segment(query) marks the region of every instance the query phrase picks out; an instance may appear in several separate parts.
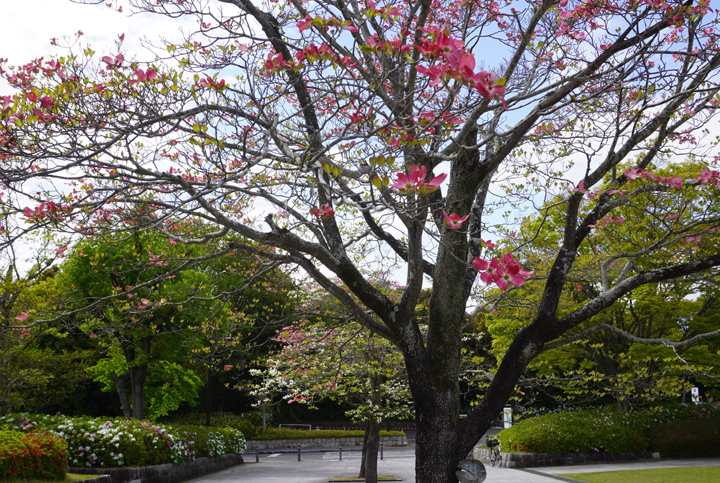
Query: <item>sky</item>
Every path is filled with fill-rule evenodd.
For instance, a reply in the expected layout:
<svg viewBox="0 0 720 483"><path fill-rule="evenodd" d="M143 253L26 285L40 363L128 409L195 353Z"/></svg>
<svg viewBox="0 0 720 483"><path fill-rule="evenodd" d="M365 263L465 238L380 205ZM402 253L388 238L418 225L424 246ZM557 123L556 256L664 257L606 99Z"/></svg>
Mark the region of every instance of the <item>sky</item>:
<svg viewBox="0 0 720 483"><path fill-rule="evenodd" d="M51 45L51 38L57 38L60 46L75 42L77 32L82 31L83 35L78 39L83 46L90 45L100 55L116 50L115 42L121 34L125 35L123 47L132 53L152 58L150 53L144 50L141 41L147 34L149 40L157 41L160 36L172 39L180 39L180 28L184 25L191 26L194 21L171 19L158 15L142 14L132 15L127 2L120 2L124 12L118 12L118 2L113 0L106 0L113 5L111 9L104 3L97 5L81 5L68 0L4 0L2 8L3 21L0 30L0 58L8 59L8 65L21 65L39 57L48 58L52 55L65 55L67 50ZM8 93L9 89L6 84L0 84L0 93Z"/></svg>

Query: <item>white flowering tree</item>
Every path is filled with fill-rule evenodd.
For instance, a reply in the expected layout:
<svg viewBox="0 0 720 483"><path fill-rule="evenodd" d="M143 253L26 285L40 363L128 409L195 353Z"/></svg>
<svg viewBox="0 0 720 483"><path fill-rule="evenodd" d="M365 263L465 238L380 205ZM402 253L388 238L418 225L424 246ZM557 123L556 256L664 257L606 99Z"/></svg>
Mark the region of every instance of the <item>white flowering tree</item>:
<svg viewBox="0 0 720 483"><path fill-rule="evenodd" d="M276 340L284 344L282 349L272 354L264 362L266 369L252 371L261 381L250 391L252 395L261 397L275 393L281 394L285 401L313 406L316 402L326 399L336 400L351 408L346 413L352 420L366 422L365 442L359 477L376 479L380 424L383 420L393 418L407 418L413 415L412 399L406 376L402 355L384 339L372 334L354 321L337 327L327 326L322 323L300 322L279 332Z"/></svg>

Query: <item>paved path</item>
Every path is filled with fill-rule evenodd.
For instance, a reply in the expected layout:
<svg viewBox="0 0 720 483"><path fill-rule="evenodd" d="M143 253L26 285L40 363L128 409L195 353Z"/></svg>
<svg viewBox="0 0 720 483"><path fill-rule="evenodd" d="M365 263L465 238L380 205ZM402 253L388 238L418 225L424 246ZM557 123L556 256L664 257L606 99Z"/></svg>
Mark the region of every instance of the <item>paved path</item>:
<svg viewBox="0 0 720 483"><path fill-rule="evenodd" d="M297 462L297 452L286 452L260 454L260 463L255 463L255 455L251 453L246 455L246 463L239 466L194 480L193 483L327 483L329 477L354 475L358 473L360 462L360 452L344 450L341 462L337 450L317 451L304 451L301 456L301 461ZM556 476L557 473L570 473L693 466L720 466L720 457L699 459L663 460L575 466L550 467L527 469L512 469L487 467L487 483L554 483L576 481ZM414 450L406 448L388 448L384 450L384 459L378 461L378 474L383 475L394 475L406 482L414 482Z"/></svg>

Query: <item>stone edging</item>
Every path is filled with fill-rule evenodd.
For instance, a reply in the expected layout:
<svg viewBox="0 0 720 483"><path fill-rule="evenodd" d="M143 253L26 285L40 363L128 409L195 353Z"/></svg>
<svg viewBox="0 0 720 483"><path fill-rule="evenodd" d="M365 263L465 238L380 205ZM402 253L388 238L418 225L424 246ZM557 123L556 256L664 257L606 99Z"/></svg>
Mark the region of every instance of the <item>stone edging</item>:
<svg viewBox="0 0 720 483"><path fill-rule="evenodd" d="M297 448L299 446L303 448L322 447L327 447L329 448L343 446L343 447L362 446L364 437L344 437L342 438L314 438L292 439L264 440L246 440L246 450L263 449ZM380 436L380 444L384 446L408 446L407 436Z"/></svg>
<svg viewBox="0 0 720 483"><path fill-rule="evenodd" d="M112 483L112 478L108 475L101 475L94 478L92 478L81 480L73 480L73 483Z"/></svg>
<svg viewBox="0 0 720 483"><path fill-rule="evenodd" d="M546 466L561 466L597 462L620 461L631 461L649 459L656 459L660 457L659 453L647 452L640 452L636 453L503 453L502 464L500 466L510 468L522 468ZM490 463L490 450L482 448L476 447L473 452L473 457L485 463Z"/></svg>
<svg viewBox="0 0 720 483"><path fill-rule="evenodd" d="M89 475L107 475L111 480L104 479L104 481L99 479L83 480L83 482L104 483L179 483L242 464L244 462L242 456L237 454L226 454L216 458L198 458L194 461L177 464L169 463L151 466L131 468L124 467L106 468L93 468L71 467L67 469L69 473Z"/></svg>

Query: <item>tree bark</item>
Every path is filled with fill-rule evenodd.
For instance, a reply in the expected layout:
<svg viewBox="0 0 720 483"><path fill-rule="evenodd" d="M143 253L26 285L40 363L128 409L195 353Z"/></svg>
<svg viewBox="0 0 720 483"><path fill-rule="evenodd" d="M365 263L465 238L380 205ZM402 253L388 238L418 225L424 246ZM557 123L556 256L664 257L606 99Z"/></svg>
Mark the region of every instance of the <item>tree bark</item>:
<svg viewBox="0 0 720 483"><path fill-rule="evenodd" d="M364 462L364 477L366 483L377 483L378 476L377 467L378 454L380 439L379 435L380 431L380 423L373 419L370 419L367 423L365 435L365 444L363 448Z"/></svg>
<svg viewBox="0 0 720 483"><path fill-rule="evenodd" d="M444 391L429 389L418 396L414 395L416 411L416 481L426 483L447 483L456 481L455 469L457 458L459 400L454 391Z"/></svg>
<svg viewBox="0 0 720 483"><path fill-rule="evenodd" d="M365 430L362 449L362 452L360 468L358 478L365 478L365 468L367 457L369 430L370 431L369 424L366 420L365 426Z"/></svg>
<svg viewBox="0 0 720 483"><path fill-rule="evenodd" d="M130 379L130 375L126 373L121 376L119 376L113 371L111 375L115 383L118 394L120 399L124 417L127 419L132 419L132 412L130 403L127 392L127 383Z"/></svg>
<svg viewBox="0 0 720 483"><path fill-rule="evenodd" d="M132 396L132 418L139 420L143 420L145 417L145 408L144 383L147 376L147 366L142 367L136 367L130 368L130 377Z"/></svg>
<svg viewBox="0 0 720 483"><path fill-rule="evenodd" d="M146 336L141 339L140 350L142 354L138 359L134 345L128 345L124 347L124 350L129 371L129 377L131 388L132 408L132 418L139 420L144 420L145 416L145 408L144 383L148 374L148 361L150 356L151 336Z"/></svg>

